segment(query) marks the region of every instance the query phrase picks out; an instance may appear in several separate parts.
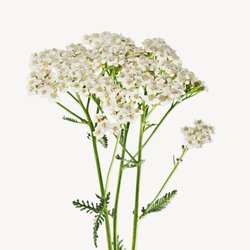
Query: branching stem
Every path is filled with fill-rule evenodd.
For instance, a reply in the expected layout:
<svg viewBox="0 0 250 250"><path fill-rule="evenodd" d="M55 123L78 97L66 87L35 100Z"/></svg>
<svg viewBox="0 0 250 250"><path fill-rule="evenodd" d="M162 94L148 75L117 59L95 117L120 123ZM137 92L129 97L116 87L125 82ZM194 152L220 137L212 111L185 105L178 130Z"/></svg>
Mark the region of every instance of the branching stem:
<svg viewBox="0 0 250 250"><path fill-rule="evenodd" d="M139 218L139 220L140 220L146 216L148 211L149 211L155 202L159 197L163 191L167 184L171 178L182 161L184 156L188 150L188 148L187 147L183 147L182 153L181 155L177 160L174 165L174 167L173 169L165 181L156 195L150 204L144 212Z"/></svg>
<svg viewBox="0 0 250 250"><path fill-rule="evenodd" d="M84 119L78 115L74 113L74 112L70 110L66 107L60 103L58 102L55 103L57 104L62 108L72 115L79 119L80 121L84 121Z"/></svg>
<svg viewBox="0 0 250 250"><path fill-rule="evenodd" d="M163 123L168 116L171 112L177 105L181 103L181 102L174 102L176 103L172 103L170 107L164 115L151 133L143 144L142 147L143 148L147 145L159 128ZM198 94L200 92L195 92L190 95L186 96L182 99L182 102L194 96ZM148 113L147 118L153 112L154 108ZM132 159L134 159L138 154L138 150L136 154L135 153ZM127 164L127 165L131 163L131 161L130 160Z"/></svg>
<svg viewBox="0 0 250 250"><path fill-rule="evenodd" d="M136 250L138 226L138 222L145 216L154 203L158 198L178 167L188 149L187 147L183 147L182 153L179 159L174 163L174 167L173 169L152 201L143 215L138 216L139 210L140 186L142 161L142 149L146 146L170 113L180 102L179 101L173 102L169 109L167 111L144 142L143 141L143 137L145 130L145 125L149 117L153 112L156 106L152 107L150 111L144 103L142 106L143 113L140 120L140 127L138 149L137 153L133 155L127 150L126 145L129 127L129 123L125 124L123 130L124 134L123 135L116 136L116 142L114 150L108 171L105 186L104 185L101 168L97 144L97 140L94 134L95 125L92 121L89 111L90 100L93 100L97 106L97 112L103 112L102 106L100 100L93 95L88 98L86 106L83 103L79 94L74 95L68 91L68 93L81 107L86 117L87 121L57 101L58 105L72 115L81 121L87 123L90 129L90 134L92 139L92 143L100 188L101 196L105 201L107 193L110 176L118 145L119 143L122 148L118 178L113 216L113 238L114 248L112 248L112 241L107 204L105 204L103 213L105 218L106 233L108 246L108 250L118 250L118 244L119 246L117 228L118 209L120 192L122 179L123 169L131 163L136 163L137 174L136 175L136 181L135 198L133 216L134 217L133 222L132 250ZM195 89L184 97L181 99L183 101L192 97L199 93L199 89ZM130 158L124 165L126 153Z"/></svg>
<svg viewBox="0 0 250 250"><path fill-rule="evenodd" d="M79 103L82 108L88 122L90 129L94 154L97 170L99 183L101 195L104 200L106 200L105 188L104 187L102 174L100 161L98 152L96 136L95 138L94 133L94 126L92 120L88 111L85 107L79 95L80 94L77 94L77 98ZM110 228L109 217L106 207L105 206L104 213L105 219L106 233L108 248L108 250L112 250L112 245L111 232Z"/></svg>

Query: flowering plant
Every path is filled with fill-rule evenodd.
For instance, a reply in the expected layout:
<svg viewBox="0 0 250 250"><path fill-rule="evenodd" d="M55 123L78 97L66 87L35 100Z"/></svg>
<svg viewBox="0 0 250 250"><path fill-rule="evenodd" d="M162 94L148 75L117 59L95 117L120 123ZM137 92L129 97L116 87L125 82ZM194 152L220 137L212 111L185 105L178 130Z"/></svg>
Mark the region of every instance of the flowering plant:
<svg viewBox="0 0 250 250"><path fill-rule="evenodd" d="M101 224L105 222L108 249L120 250L125 249L118 235L118 209L123 171L128 168L134 168L137 173L135 188L135 198L133 214L132 250L136 249L138 222L151 213L155 213L164 209L176 194L176 189L161 196L168 182L180 164L189 149L195 147L199 148L204 144L211 141L211 136L214 132L214 128L197 119L192 127L186 127L182 129L186 143L182 147L182 152L179 158L173 160L173 169L162 185L159 191L148 205L139 210L140 186L141 174L143 163L142 153L144 148L173 109L182 102L193 97L206 89L203 82L197 79L193 73L183 67L177 53L161 38L147 39L141 44L144 46L136 46L132 40L121 35L104 32L84 36L82 44L71 44L64 50L55 49L45 50L39 53L34 53L31 58L31 71L28 83L28 89L31 94L35 94L53 101L72 116L62 118L67 121L84 125L89 128L88 137L92 143L100 188L100 194L96 195L98 200L97 204L87 201L74 200L73 205L81 210L94 215L93 237L96 248L98 241L98 231ZM108 146L108 136L114 136L116 141L108 170L106 179L103 178L103 171L98 152L98 142L104 147ZM140 119L138 145L138 151L134 154L129 151L127 145L127 140L131 124ZM117 187L114 194L114 208L110 210L110 200L109 179L115 160L119 161L119 171L117 182ZM83 115L77 114L61 103L62 94L68 94L75 103L81 107ZM149 116L160 106L164 106L166 111L160 122L154 123L149 121ZM113 220L113 229L111 234L110 218ZM145 134L146 130L150 132L145 140ZM120 145L121 154L116 154Z"/></svg>

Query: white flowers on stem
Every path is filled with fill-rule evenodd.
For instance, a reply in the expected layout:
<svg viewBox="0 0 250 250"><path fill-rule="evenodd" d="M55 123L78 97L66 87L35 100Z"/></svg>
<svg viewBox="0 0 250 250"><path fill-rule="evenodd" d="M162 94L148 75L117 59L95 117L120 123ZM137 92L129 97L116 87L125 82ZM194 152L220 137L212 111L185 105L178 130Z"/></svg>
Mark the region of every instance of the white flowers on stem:
<svg viewBox="0 0 250 250"><path fill-rule="evenodd" d="M108 131L117 133L122 124L138 119L142 112L141 107L142 101L150 107L160 105L166 105L175 101L181 101L183 97L196 91L202 91L204 87L203 83L197 79L193 73L182 67L181 62L175 51L162 39L158 38L144 40L142 47L136 45L132 40L121 35L108 32L103 32L84 36L83 40L83 44L72 44L67 46L65 50L53 49L43 51L32 55L30 64L32 72L30 74L28 85L29 93L36 94L54 101L58 101L61 94L66 92L77 93L81 96L99 99L102 108L103 118L97 126L95 133L96 137L101 137Z"/></svg>
<svg viewBox="0 0 250 250"><path fill-rule="evenodd" d="M63 117L68 121L88 125L91 133L87 136L92 142L101 194L97 196L101 204L96 204L77 200L73 202L76 207L91 213L95 213L95 219L93 231L94 243L97 247L98 229L105 219L108 250L123 248L118 237L117 224L119 197L123 170L127 168L137 168L134 214L132 245L132 250L136 249L138 221L150 213L160 211L169 203L176 191L166 194L159 199L159 196L176 170L189 148L200 148L206 143L211 142L211 137L215 129L201 120L194 121L194 126L181 128L187 145L182 146L182 155L174 161L174 167L151 203L139 214L140 179L143 161L142 150L177 104L199 93L205 89L204 83L197 79L194 73L182 67L181 61L174 50L161 38L146 39L141 46L137 46L132 40L121 35L108 32L103 32L84 36L82 44L72 44L63 49L50 49L31 55L31 71L28 82L29 93L43 97L55 102L74 117ZM102 170L99 157L97 142L107 148L108 142L107 133L114 134L117 139L108 172L105 187L102 175ZM114 159L120 160L120 167L115 198L115 206L112 213L113 221L113 237L111 237L109 218L110 213L108 207L109 203L108 182ZM140 129L137 153L133 154L127 149L127 137L130 124L138 119L140 117ZM65 93L69 94L82 108L84 118L73 112L59 102L60 97ZM152 123L147 119L157 106L164 106L170 104L166 112L158 123ZM146 140L143 135L150 127L155 127ZM115 157L119 143L122 149L121 156ZM90 102L97 105L93 116ZM86 104L82 100L82 96L87 99Z"/></svg>
<svg viewBox="0 0 250 250"><path fill-rule="evenodd" d="M181 129L188 147L189 148L200 148L205 144L211 142L212 140L211 136L215 133L214 127L208 124L207 124L201 120L195 120L194 122L194 126L190 127L186 126Z"/></svg>

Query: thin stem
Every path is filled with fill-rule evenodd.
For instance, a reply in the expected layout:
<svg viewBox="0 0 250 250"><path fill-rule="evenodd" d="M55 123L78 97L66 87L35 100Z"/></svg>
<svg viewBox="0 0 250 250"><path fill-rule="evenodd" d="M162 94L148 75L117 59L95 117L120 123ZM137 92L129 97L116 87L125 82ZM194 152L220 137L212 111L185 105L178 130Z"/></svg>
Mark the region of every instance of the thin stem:
<svg viewBox="0 0 250 250"><path fill-rule="evenodd" d="M101 168L100 163L98 151L97 146L96 138L94 135L92 129L91 131L92 143L93 147L96 164L98 174L98 178L99 182L101 195L103 199L106 199L104 187L102 176ZM110 250L112 250L112 243L110 225L109 221L109 217L106 206L104 211L105 221L106 233L108 248Z"/></svg>
<svg viewBox="0 0 250 250"><path fill-rule="evenodd" d="M87 120L88 120L88 125L89 123L90 129L93 133L94 131L94 127L92 121L92 120L88 111L85 107L83 103L79 94L77 94L78 102L80 105L85 115Z"/></svg>
<svg viewBox="0 0 250 250"><path fill-rule="evenodd" d="M79 120L84 121L84 119L78 115L74 113L74 112L70 110L66 107L60 103L58 102L55 103L57 104L62 108L72 115L79 119Z"/></svg>
<svg viewBox="0 0 250 250"><path fill-rule="evenodd" d="M174 102L176 103L172 103L170 107L161 119L157 125L151 133L143 144L142 147L143 148L147 145L159 128L165 120L167 117L176 106L182 102ZM184 101L198 94L200 92L196 92L191 95L187 96L182 99L182 101ZM148 118L152 111L152 110L148 113L147 118ZM138 150L137 153L132 157L136 157L138 154ZM128 165L130 162L129 160ZM154 110L154 107L153 108Z"/></svg>
<svg viewBox="0 0 250 250"><path fill-rule="evenodd" d="M115 138L117 138L116 141L113 153L109 167L106 179L105 190L105 195L107 195L107 191L110 177L110 175L112 168L115 158L118 146L120 139L120 132L119 135Z"/></svg>
<svg viewBox="0 0 250 250"><path fill-rule="evenodd" d="M157 125L146 140L143 144L142 147L143 149L146 146L156 132L164 121L169 114L174 108L175 107L180 103L178 102L174 102L176 103L173 103L166 113L164 115Z"/></svg>
<svg viewBox="0 0 250 250"><path fill-rule="evenodd" d="M165 120L167 117L176 106L182 102L198 94L199 92L200 94L200 91L196 91L198 92L195 92L190 95L185 96L182 100L183 101L179 102L172 103L171 107L170 107L161 119L157 125L148 137L144 143L143 142L142 148L144 148L152 138L153 136ZM132 159L136 157L138 154L138 150L136 154L135 153ZM147 119L150 114L151 114L152 110L148 113L147 117ZM130 162L129 160L128 165Z"/></svg>
<svg viewBox="0 0 250 250"><path fill-rule="evenodd" d="M153 112L157 106L158 105L154 105L148 113L146 117L147 120Z"/></svg>
<svg viewBox="0 0 250 250"><path fill-rule="evenodd" d="M167 184L171 178L182 161L182 160L184 156L188 150L188 148L187 147L183 147L183 150L181 155L178 159L174 165L174 167L165 181L156 195L150 204L145 211L139 218L139 220L140 220L146 216L148 211L149 211L155 202L159 197L163 191Z"/></svg>
<svg viewBox="0 0 250 250"><path fill-rule="evenodd" d="M126 145L123 145L125 144L121 141L119 141L120 144L125 151L131 159L130 162L133 161L131 162L137 163L137 161L133 155L127 150Z"/></svg>
<svg viewBox="0 0 250 250"><path fill-rule="evenodd" d="M88 111L83 104L79 94L77 94L77 96L79 103L83 110L85 114L89 124L92 142L92 143L94 154L97 170L98 177L101 195L103 199L106 199L106 197L102 174L100 161L98 152L96 136L95 138L94 133L94 126L92 120ZM106 207L104 211L105 221L106 233L108 248L110 250L112 250L112 243L110 225L109 221L109 217Z"/></svg>
<svg viewBox="0 0 250 250"><path fill-rule="evenodd" d="M121 184L122 180L123 170L124 160L126 151L125 151L127 140L128 133L130 124L128 122L125 126L124 131L124 133L122 137L122 142L124 146L122 149L120 163L118 178L117 183L116 193L114 209L113 218L113 234L114 250L116 250L118 249L118 245L117 238L118 240L118 235L117 231L118 231L117 225L118 217L118 211L120 192Z"/></svg>
<svg viewBox="0 0 250 250"><path fill-rule="evenodd" d="M96 103L98 112L101 111L103 114L104 112L99 102L96 98L97 97L92 96L88 98L86 109L88 110L89 108L90 99L91 99ZM133 161L134 162L136 163L136 161L132 154L129 151L129 150L125 148L125 150L126 152ZM80 104L78 100L73 94L68 91L67 93L79 104ZM124 147L124 145L120 142L119 142L122 147ZM118 136L113 135L116 137Z"/></svg>
<svg viewBox="0 0 250 250"><path fill-rule="evenodd" d="M138 148L138 163L137 167L136 186L135 195L134 212L133 210L134 215L133 226L132 245L132 250L135 250L136 248L137 239L138 225L138 216L139 204L140 186L141 175L142 157L142 150L143 146L142 144L143 140L144 126L144 114L145 116L144 112L141 116L140 125L139 139ZM142 109L145 111L145 108Z"/></svg>
<svg viewBox="0 0 250 250"><path fill-rule="evenodd" d="M87 110L89 110L90 101L90 97L88 97L87 101L87 105L86 106Z"/></svg>
<svg viewBox="0 0 250 250"><path fill-rule="evenodd" d="M100 104L100 99L99 101L96 97L92 95L91 98L96 104L99 111L100 110L103 114L104 112Z"/></svg>
<svg viewBox="0 0 250 250"><path fill-rule="evenodd" d="M94 136L92 130L91 133L91 138L92 138L94 154L97 167L98 177L100 185L100 189L101 195L102 195L104 199L105 198L104 193L105 195L104 191L104 188L102 174L100 166L100 163L98 151L96 140L96 137Z"/></svg>
<svg viewBox="0 0 250 250"><path fill-rule="evenodd" d="M67 91L68 94L78 103L79 103L78 99L69 91Z"/></svg>
<svg viewBox="0 0 250 250"><path fill-rule="evenodd" d="M174 103L171 106L161 119L160 121L155 128L151 133L143 144L142 147L142 149L147 145L150 140L159 128L166 118L174 108L175 107L177 106L178 102ZM131 159L133 159L138 155L139 151L136 151L138 152L132 156L133 158ZM130 164L128 163L131 163L131 161L129 161L126 165L126 166Z"/></svg>

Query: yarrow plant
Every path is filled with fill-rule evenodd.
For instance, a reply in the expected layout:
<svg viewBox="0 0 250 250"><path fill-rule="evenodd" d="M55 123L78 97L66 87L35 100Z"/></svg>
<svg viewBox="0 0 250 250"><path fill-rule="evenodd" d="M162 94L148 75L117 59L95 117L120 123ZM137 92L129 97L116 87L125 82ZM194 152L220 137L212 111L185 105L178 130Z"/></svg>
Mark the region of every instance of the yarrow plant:
<svg viewBox="0 0 250 250"><path fill-rule="evenodd" d="M190 148L200 148L206 143L211 141L211 136L214 132L214 128L200 120L196 120L193 127L187 127L182 128L185 140L180 157L173 161L173 169L152 201L139 210L140 187L141 173L143 169L143 160L142 155L143 149L148 143L170 113L178 105L200 93L206 89L204 83L196 78L195 74L183 67L181 61L174 50L161 38L147 39L139 47L130 38L108 32L84 35L82 43L78 44L72 44L62 50L54 48L33 54L31 58L31 71L28 82L28 89L29 93L47 98L65 110L71 116L62 118L70 122L81 124L89 128L88 138L91 140L95 159L100 189L100 194L96 195L97 203L80 200L73 201L73 205L81 210L94 215L93 237L94 245L98 247L98 231L101 225L105 223L108 250L120 250L125 249L118 233L118 211L123 172L129 168L134 168L136 172L135 197L133 215L132 250L136 249L137 242L138 222L143 219L146 215L163 210L176 194L176 189L161 196L168 182L182 161L184 156ZM98 151L98 144L107 147L108 143L108 136L114 136L116 141L105 181ZM128 149L127 141L131 124L139 119L139 126L138 151L132 154ZM117 187L112 196L109 188L110 174L115 162L119 162L119 172L117 178ZM74 103L82 108L82 114L77 114L60 102L68 94ZM160 121L153 123L149 121L149 117L159 106L163 106L166 111ZM114 197L114 204L112 210L110 206L110 197ZM150 134L145 139L146 131ZM120 154L116 153L120 146ZM113 226L111 231L111 218Z"/></svg>

